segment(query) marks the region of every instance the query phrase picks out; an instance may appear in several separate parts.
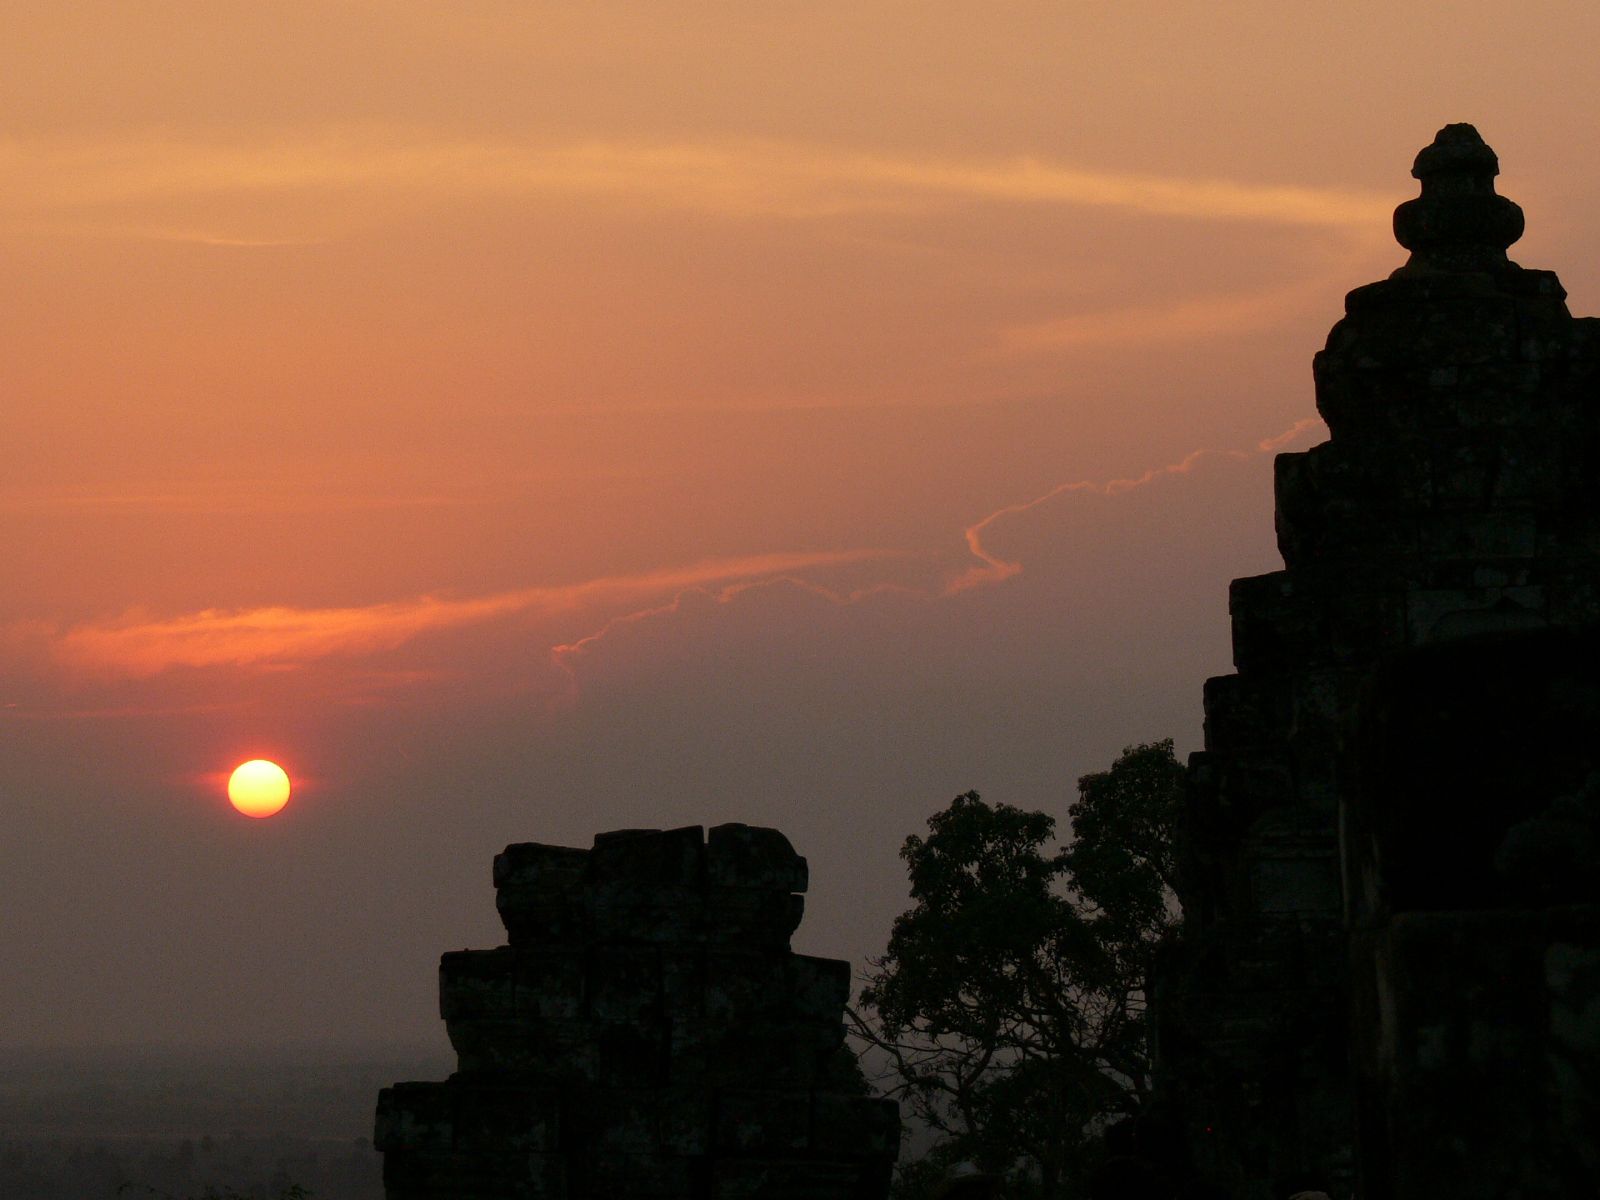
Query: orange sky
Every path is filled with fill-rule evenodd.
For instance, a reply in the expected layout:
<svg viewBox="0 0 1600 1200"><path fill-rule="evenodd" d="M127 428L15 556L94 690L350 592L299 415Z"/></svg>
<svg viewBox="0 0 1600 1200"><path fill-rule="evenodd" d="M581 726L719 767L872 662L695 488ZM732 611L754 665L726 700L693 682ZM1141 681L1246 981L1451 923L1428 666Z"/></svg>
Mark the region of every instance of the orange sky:
<svg viewBox="0 0 1600 1200"><path fill-rule="evenodd" d="M1560 271L1580 314L1600 308L1592 4L1158 3L398 3L392 0L10 3L0 35L0 329L0 554L0 869L8 910L0 1007L18 1044L436 1037L431 963L443 948L497 940L487 864L510 839L579 842L608 827L740 819L782 826L814 865L804 949L858 959L878 949L904 899L898 843L958 791L1062 811L1075 779L1138 739L1198 740L1200 682L1228 669L1226 580L1271 568L1270 451L1317 440L1308 367L1347 291L1400 265L1387 214L1415 191L1409 161L1446 121L1473 120L1503 159L1502 187L1529 215L1519 261ZM257 754L289 765L296 795L280 818L243 823L227 809L219 778Z"/></svg>

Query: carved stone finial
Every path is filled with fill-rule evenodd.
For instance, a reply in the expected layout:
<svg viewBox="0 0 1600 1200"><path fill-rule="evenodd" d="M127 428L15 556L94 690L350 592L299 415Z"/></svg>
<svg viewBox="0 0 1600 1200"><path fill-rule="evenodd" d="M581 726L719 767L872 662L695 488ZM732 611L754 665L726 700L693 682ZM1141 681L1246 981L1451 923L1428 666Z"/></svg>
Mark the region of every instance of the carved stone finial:
<svg viewBox="0 0 1600 1200"><path fill-rule="evenodd" d="M1413 252L1408 268L1454 271L1486 271L1507 263L1506 249L1522 235L1525 217L1516 203L1495 193L1494 178L1499 172L1497 156L1471 124L1450 124L1438 131L1434 141L1417 155L1411 174L1421 181L1421 196L1400 205L1393 216L1396 241Z"/></svg>

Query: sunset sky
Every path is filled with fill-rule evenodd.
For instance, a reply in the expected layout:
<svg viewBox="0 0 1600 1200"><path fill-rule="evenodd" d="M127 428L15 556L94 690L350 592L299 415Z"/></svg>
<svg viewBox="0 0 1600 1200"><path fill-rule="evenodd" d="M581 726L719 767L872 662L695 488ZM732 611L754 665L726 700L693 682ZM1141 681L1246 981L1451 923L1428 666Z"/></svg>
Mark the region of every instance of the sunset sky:
<svg viewBox="0 0 1600 1200"><path fill-rule="evenodd" d="M1409 164L1443 123L1473 121L1502 158L1501 189L1528 213L1517 261L1559 271L1578 314L1600 311L1600 5L1575 3L889 2L411 0L13 0L0 18L0 445L0 957L0 1045L439 1043L434 968L440 951L499 943L489 861L510 840L585 844L600 829L741 821L782 827L813 867L799 950L858 961L879 950L906 898L899 843L959 791L1063 814L1078 775L1107 766L1125 744L1165 737L1198 748L1202 680L1229 670L1227 580L1272 569L1271 453L1318 442L1309 367L1348 291L1401 265L1388 214L1416 191ZM256 756L283 763L296 789L281 815L255 822L227 806L228 771Z"/></svg>

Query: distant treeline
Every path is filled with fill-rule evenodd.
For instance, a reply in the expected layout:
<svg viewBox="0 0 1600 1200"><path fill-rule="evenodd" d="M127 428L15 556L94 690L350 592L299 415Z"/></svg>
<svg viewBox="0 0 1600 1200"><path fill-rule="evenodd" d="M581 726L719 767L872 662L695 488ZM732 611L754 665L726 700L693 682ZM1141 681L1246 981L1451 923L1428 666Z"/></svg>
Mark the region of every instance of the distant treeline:
<svg viewBox="0 0 1600 1200"><path fill-rule="evenodd" d="M273 1200L299 1186L314 1200L382 1200L381 1159L369 1142L378 1089L398 1078L425 1077L450 1061L442 1039L439 1054L397 1052L373 1057L331 1051L319 1059L259 1053L167 1053L150 1050L106 1051L0 1051L0 1197L4 1200L111 1200L121 1191L122 1200L187 1200L207 1193Z"/></svg>
<svg viewBox="0 0 1600 1200"><path fill-rule="evenodd" d="M277 1135L261 1138L236 1134L171 1142L136 1138L73 1139L0 1137L0 1196L13 1200L186 1200L208 1191L260 1200L274 1200L298 1185L314 1200L382 1200L381 1159L364 1137L340 1142Z"/></svg>

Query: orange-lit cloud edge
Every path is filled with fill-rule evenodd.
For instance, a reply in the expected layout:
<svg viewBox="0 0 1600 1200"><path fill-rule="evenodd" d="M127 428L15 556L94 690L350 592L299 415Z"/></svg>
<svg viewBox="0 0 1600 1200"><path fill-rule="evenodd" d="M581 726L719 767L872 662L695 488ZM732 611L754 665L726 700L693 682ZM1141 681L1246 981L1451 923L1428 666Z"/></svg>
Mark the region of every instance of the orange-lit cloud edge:
<svg viewBox="0 0 1600 1200"><path fill-rule="evenodd" d="M329 608L261 607L236 610L206 609L162 618L136 612L61 628L41 622L14 623L2 632L13 649L23 642L42 644L54 669L70 674L145 680L173 668L291 670L319 661L368 659L443 631L531 616L566 616L593 625L589 634L548 645L549 660L575 683L572 664L616 630L676 614L690 594L724 605L757 588L792 585L834 604L858 604L891 591L935 603L1007 582L1024 571L1024 563L998 555L985 541L996 526L1080 493L1114 497L1167 477L1188 475L1205 462L1218 459L1245 460L1282 449L1323 428L1322 421L1309 417L1245 450L1203 449L1132 478L1066 481L1031 498L996 509L963 529L964 565L934 566L934 582L915 584L884 576L850 588L831 586L816 577L830 569L910 561L912 554L876 549L788 552L715 559L639 573L462 598L425 596L364 606Z"/></svg>
<svg viewBox="0 0 1600 1200"><path fill-rule="evenodd" d="M153 617L135 610L105 621L78 624L53 633L49 639L55 660L68 669L144 678L173 667L248 666L277 669L330 657L360 657L390 650L426 634L527 614L550 615L610 607L661 594L732 579L747 579L886 556L882 551L846 550L823 552L776 553L710 560L631 575L606 576L565 585L536 586L477 597L451 598L430 595L363 606L328 608L300 608L284 605L235 610L206 609L170 617Z"/></svg>
<svg viewBox="0 0 1600 1200"><path fill-rule="evenodd" d="M242 144L217 144L152 137L111 142L0 139L0 168L13 183L0 201L0 212L33 230L267 248L322 240L336 232L337 219L321 230L261 230L262 212L222 214L232 225L251 218L257 227L225 230L179 228L141 215L141 206L185 196L271 198L311 192L357 197L369 188L422 200L435 196L608 195L647 205L749 215L805 218L953 199L1025 204L1050 203L1117 209L1157 216L1366 230L1383 225L1394 198L1348 189L1245 183L1227 179L1170 177L1099 170L1032 157L996 160L882 155L827 145L752 139L654 144L599 140L551 145L514 141L443 140L427 131L376 127L327 130ZM360 210L346 202L334 210L349 215Z"/></svg>

